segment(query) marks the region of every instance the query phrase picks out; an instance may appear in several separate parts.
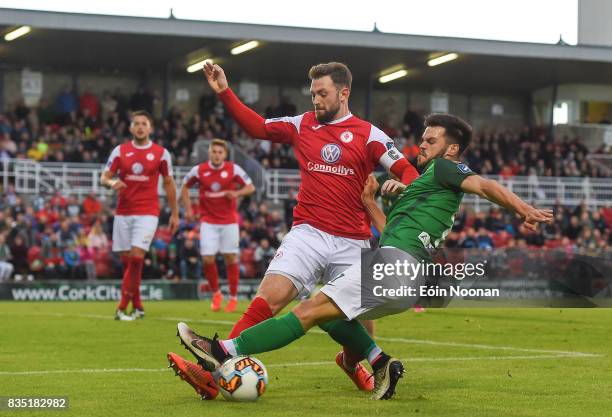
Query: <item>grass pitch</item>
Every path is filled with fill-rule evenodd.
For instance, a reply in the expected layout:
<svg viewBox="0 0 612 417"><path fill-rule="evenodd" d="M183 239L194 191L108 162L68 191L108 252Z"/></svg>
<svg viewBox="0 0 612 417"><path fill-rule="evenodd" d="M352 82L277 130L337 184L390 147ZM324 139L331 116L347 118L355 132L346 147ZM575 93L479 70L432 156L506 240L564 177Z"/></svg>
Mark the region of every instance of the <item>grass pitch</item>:
<svg viewBox="0 0 612 417"><path fill-rule="evenodd" d="M200 401L190 386L179 380L166 365L165 353L172 351L191 359L175 338L175 323L184 320L200 333L226 335L239 314L210 313L208 303L192 301L147 302L147 318L141 321L119 322L112 320L115 303L0 302L0 396L69 396L70 406L63 416L322 416L547 416L612 416L612 309L431 309L419 314L411 312L382 319L377 324L378 342L385 350L404 360L406 372L392 401L370 401L364 393L358 392L333 362L338 346L322 332L310 333L294 344L279 351L257 355L267 367L270 379L266 394L256 403L228 403L220 397L214 401ZM1 415L50 415L55 411L1 411Z"/></svg>

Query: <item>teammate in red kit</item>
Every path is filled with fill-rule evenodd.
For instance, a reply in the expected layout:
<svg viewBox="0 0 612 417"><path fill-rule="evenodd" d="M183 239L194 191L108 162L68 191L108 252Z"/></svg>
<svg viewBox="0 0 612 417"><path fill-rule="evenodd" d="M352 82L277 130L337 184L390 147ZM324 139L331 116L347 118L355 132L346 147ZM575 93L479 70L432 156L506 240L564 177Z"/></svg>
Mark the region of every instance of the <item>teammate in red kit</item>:
<svg viewBox="0 0 612 417"><path fill-rule="evenodd" d="M184 178L181 190L181 196L186 210L185 215L189 221L193 220L193 214L189 194L189 188L199 183L200 221L200 248L204 266L204 273L213 292L211 307L212 311L220 311L223 296L219 288L218 275L215 259L216 253L221 252L225 260L230 293L230 299L224 310L226 313L235 311L237 304L237 290L239 278L239 268L237 256L239 252L239 231L236 199L252 194L255 190L251 180L244 170L239 166L227 160L228 151L226 141L219 139L214 139L209 146L209 161L200 164L192 168Z"/></svg>
<svg viewBox="0 0 612 417"><path fill-rule="evenodd" d="M321 279L325 283L345 270L352 264L360 263L361 249L369 247L370 221L361 199L361 193L368 176L379 164L407 185L418 176L417 171L396 148L393 141L377 127L351 114L348 104L353 76L346 65L334 62L313 66L309 72L311 96L314 110L297 116L265 119L242 103L229 87L223 68L208 62L204 68L207 81L232 116L248 135L254 138L292 145L300 168L301 182L294 214L294 222L290 231L284 238L262 281L255 297L241 318L234 326L229 337L238 336L241 331L275 315L296 297L309 295ZM359 362L365 358L345 349L336 356L336 362L361 390L373 390L372 376ZM184 363L171 360L171 365L180 370L186 368Z"/></svg>
<svg viewBox="0 0 612 417"><path fill-rule="evenodd" d="M172 164L169 152L162 147L153 143L149 138L152 131L153 119L147 111L137 111L132 114L130 129L133 139L113 149L101 178L101 184L118 192L118 201L113 229L113 252L120 252L124 272L121 289L121 299L117 308L115 318L119 320L127 320L144 317L144 310L140 296L140 285L144 260L158 226L159 208L158 186L159 175L163 175L163 184L171 210L169 225L172 233L177 230L179 221L175 182L172 176ZM131 300L134 312L130 315L126 315L125 310Z"/></svg>

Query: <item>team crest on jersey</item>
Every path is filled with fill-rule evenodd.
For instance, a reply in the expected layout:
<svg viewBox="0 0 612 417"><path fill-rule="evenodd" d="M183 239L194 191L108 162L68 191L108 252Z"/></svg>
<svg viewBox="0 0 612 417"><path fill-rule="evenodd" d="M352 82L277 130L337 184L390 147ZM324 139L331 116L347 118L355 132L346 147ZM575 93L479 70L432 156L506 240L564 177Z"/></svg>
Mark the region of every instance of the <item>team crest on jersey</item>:
<svg viewBox="0 0 612 417"><path fill-rule="evenodd" d="M131 168L132 172L136 175L140 175L143 171L143 165L137 162L133 164Z"/></svg>
<svg viewBox="0 0 612 417"><path fill-rule="evenodd" d="M347 130L348 131L344 131L340 136L341 141L344 143L348 143L352 142L353 138L353 133Z"/></svg>
<svg viewBox="0 0 612 417"><path fill-rule="evenodd" d="M334 144L326 144L321 150L321 156L324 161L330 164L336 163L340 159L341 153L341 149L338 145Z"/></svg>
<svg viewBox="0 0 612 417"><path fill-rule="evenodd" d="M213 182L211 185L211 190L215 192L219 191L221 188L221 184L217 182Z"/></svg>
<svg viewBox="0 0 612 417"><path fill-rule="evenodd" d="M458 169L462 172L466 174L472 172L470 168L466 165L462 163L458 163L457 166Z"/></svg>
<svg viewBox="0 0 612 417"><path fill-rule="evenodd" d="M153 161L155 157L153 153L149 153L146 155L146 159L149 161Z"/></svg>
<svg viewBox="0 0 612 417"><path fill-rule="evenodd" d="M227 170L226 172L225 170L220 173L221 178L227 178L228 176Z"/></svg>

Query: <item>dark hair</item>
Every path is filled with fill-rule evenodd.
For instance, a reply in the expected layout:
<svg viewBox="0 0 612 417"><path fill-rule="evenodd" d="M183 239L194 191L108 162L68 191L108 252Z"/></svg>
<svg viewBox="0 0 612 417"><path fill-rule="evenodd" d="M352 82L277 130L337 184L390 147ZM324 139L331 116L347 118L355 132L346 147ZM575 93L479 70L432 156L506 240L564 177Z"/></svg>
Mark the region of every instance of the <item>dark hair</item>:
<svg viewBox="0 0 612 417"><path fill-rule="evenodd" d="M451 143L455 143L459 145L459 153L461 154L466 150L470 143L472 135L472 127L465 121L459 117L451 114L436 113L428 115L425 119L424 127L443 127L445 130L445 136Z"/></svg>
<svg viewBox="0 0 612 417"><path fill-rule="evenodd" d="M154 124L154 120L153 117L148 111L144 110L137 110L132 112L132 118L134 118L136 116L142 116L146 117L149 121L151 126L155 125Z"/></svg>
<svg viewBox="0 0 612 417"><path fill-rule="evenodd" d="M337 62L331 62L327 63L322 63L311 67L308 73L310 80L318 79L326 76L330 76L336 87L346 87L351 89L352 81L352 75L350 70L345 64Z"/></svg>

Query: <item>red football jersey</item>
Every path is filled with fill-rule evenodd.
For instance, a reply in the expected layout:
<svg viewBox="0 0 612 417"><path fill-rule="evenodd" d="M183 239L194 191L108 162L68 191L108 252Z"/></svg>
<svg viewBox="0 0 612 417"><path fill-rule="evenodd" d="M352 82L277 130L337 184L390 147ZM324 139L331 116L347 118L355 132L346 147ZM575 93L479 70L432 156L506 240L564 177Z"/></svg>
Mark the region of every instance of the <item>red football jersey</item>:
<svg viewBox="0 0 612 417"><path fill-rule="evenodd" d="M241 167L229 161L225 161L221 166L215 167L208 161L192 168L182 181L190 188L199 182L199 195L201 222L216 224L230 224L238 222L238 217L236 199L229 199L225 197L225 192L229 190L236 190L238 186L242 187L252 183L251 179Z"/></svg>
<svg viewBox="0 0 612 417"><path fill-rule="evenodd" d="M170 153L164 148L152 142L143 147L138 147L131 141L115 147L109 158L105 169L118 174L119 178L128 186L119 192L116 215L152 215L159 216L159 202L158 191L159 175L165 176L172 176L172 165Z"/></svg>
<svg viewBox="0 0 612 417"><path fill-rule="evenodd" d="M265 126L267 138L274 141L292 144L300 167L301 182L297 199L298 203L294 210L294 224L306 223L333 235L357 239L367 239L371 236L370 227L370 220L361 201L361 194L367 177L379 163L389 171L394 163L403 157L395 147L393 140L375 126L350 114L344 117L321 125L317 120L314 112L308 112L298 116L267 119Z"/></svg>

